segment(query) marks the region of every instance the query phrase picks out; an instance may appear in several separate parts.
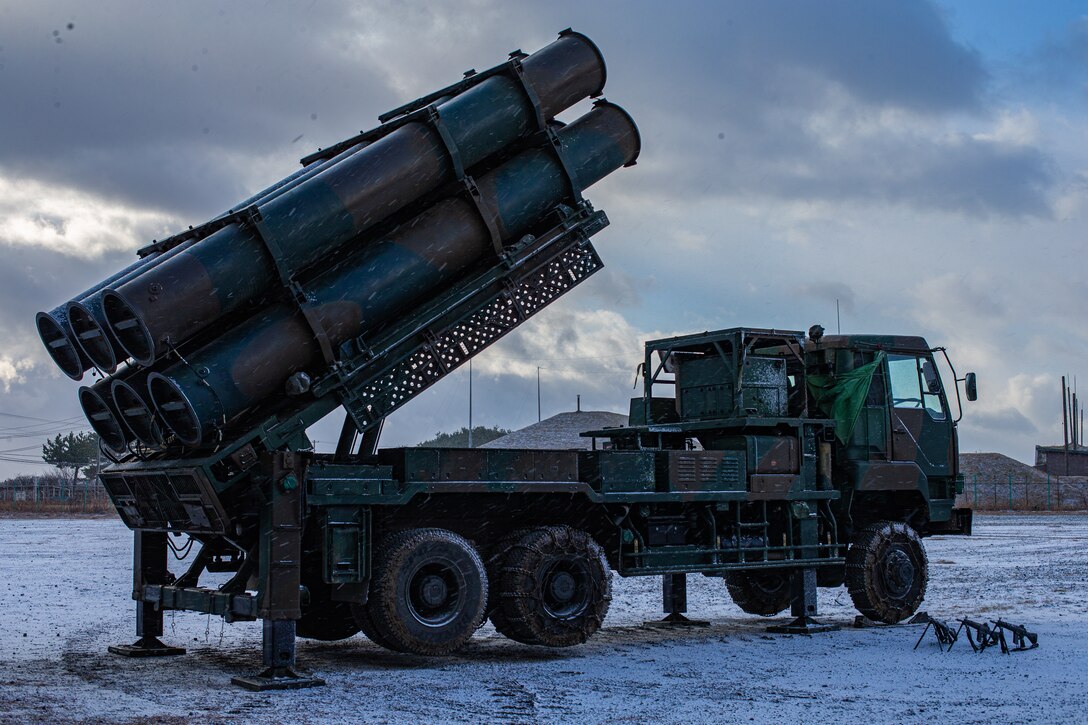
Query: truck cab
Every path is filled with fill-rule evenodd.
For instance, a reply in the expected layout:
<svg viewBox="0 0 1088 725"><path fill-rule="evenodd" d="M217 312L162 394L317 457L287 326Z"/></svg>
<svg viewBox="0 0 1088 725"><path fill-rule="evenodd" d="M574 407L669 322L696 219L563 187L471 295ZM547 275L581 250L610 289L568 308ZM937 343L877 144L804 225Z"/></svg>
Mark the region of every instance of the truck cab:
<svg viewBox="0 0 1088 725"><path fill-rule="evenodd" d="M891 516L903 517L924 536L933 533L970 533L971 510L955 508L955 497L963 492L963 476L959 473L957 424L960 416L953 413L947 389L943 386L935 353L940 354L954 379L956 375L943 349L933 348L921 337L870 335L818 335L808 341L805 358L812 406L837 420L833 443L833 480L843 496L840 505L846 520L858 526ZM974 375L967 375L968 399L974 399ZM954 381L956 412L962 411L958 386Z"/></svg>

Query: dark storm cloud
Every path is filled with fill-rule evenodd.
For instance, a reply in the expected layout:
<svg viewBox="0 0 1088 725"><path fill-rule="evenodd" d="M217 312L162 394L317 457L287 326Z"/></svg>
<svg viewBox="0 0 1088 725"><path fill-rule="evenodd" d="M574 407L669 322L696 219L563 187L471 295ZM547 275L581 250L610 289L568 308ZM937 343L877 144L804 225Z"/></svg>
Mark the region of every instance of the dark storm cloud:
<svg viewBox="0 0 1088 725"><path fill-rule="evenodd" d="M977 53L953 41L937 9L930 3L877 3L837 0L817 3L795 0L775 3L717 2L687 4L662 10L660 5L641 2L633 12L627 4L598 4L593 9L618 23L646 27L646 15L653 14L652 34L609 51L613 61L658 68L655 80L672 82L651 85L646 89L676 101L679 114L689 110L686 103L702 97L711 103L738 102L727 110L741 113L754 106L756 116L761 105L793 104L796 99L816 100L823 94L819 88L805 91L805 81L830 81L865 103L938 113L979 107L988 78Z"/></svg>
<svg viewBox="0 0 1088 725"><path fill-rule="evenodd" d="M71 5L28 3L7 6L0 14L3 51L0 90L8 118L0 148L0 169L8 174L84 188L132 204L188 215L216 213L246 195L243 181L254 158L276 149L289 172L292 160L312 150L315 145L355 131L392 99L384 81L345 53L344 4L318 2L304 12L292 12L292 6L188 5L181 6L110 3ZM292 150L287 147L300 134L313 140Z"/></svg>
<svg viewBox="0 0 1088 725"><path fill-rule="evenodd" d="M831 148L809 121L841 103L852 110L828 122L846 126L852 117L892 110L930 122L950 114L985 113L988 75L977 53L953 40L939 11L930 3L793 2L706 2L667 7L656 3L524 4L483 3L467 8L408 3L222 4L173 6L120 3L15 5L0 11L0 91L11 115L0 149L0 172L71 185L196 221L230 206L255 188L256 165L270 169L260 186L291 170L297 157L369 125L378 112L457 78L464 67L500 61L513 46L534 50L571 23L601 43L612 70L607 92L635 112L645 137L644 169L632 187L656 194L884 201L972 214L1044 214L1052 176L1041 153L968 138L952 144L922 133L888 131Z"/></svg>
<svg viewBox="0 0 1088 725"><path fill-rule="evenodd" d="M90 262L85 259L56 254L47 249L32 247L16 247L3 250L3 262L0 266L0 288L4 300L0 307L0 331L6 341L2 354L21 356L28 355L46 360L45 353L32 330L34 317L38 311L51 309L64 303L75 294L90 287L120 268L130 263L129 254L110 254Z"/></svg>
<svg viewBox="0 0 1088 725"><path fill-rule="evenodd" d="M978 53L954 40L940 12L931 3L798 2L685 4L662 13L650 5L593 4L579 20L592 35L598 26L613 72L607 93L629 106L639 119L644 139L643 170L631 185L649 194L666 189L681 196L879 202L972 215L1046 216L1055 179L1050 160L1038 150L949 132L942 124L966 118L984 127L993 121L987 72Z"/></svg>

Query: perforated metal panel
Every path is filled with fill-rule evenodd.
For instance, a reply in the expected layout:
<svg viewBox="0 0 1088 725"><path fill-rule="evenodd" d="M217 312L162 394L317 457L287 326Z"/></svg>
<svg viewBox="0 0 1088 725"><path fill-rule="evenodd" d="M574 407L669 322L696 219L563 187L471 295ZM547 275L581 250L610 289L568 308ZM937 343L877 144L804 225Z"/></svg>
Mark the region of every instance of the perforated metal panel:
<svg viewBox="0 0 1088 725"><path fill-rule="evenodd" d="M511 281L498 293L484 297L473 311L469 308L460 322L432 335L399 363L395 364L359 388L341 396L343 404L361 431L383 418L483 349L499 339L603 266L593 247L588 242L573 243L556 253L554 257L515 281Z"/></svg>

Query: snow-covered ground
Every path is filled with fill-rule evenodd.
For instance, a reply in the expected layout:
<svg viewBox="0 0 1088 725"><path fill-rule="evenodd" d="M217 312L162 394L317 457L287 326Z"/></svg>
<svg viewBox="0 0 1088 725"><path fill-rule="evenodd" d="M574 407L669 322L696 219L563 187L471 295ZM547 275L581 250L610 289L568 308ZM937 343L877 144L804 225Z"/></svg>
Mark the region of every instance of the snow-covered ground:
<svg viewBox="0 0 1088 725"><path fill-rule="evenodd" d="M164 641L189 648L186 657L131 660L107 654L106 645L134 640L130 569L131 534L116 520L0 520L0 720L15 722L73 720L264 722L319 721L592 722L1088 722L1088 515L978 516L974 538L942 537L926 540L931 564L930 588L924 608L937 617L1007 618L1039 632L1041 645L1035 651L1007 656L994 649L975 655L964 640L942 655L931 635L914 651L919 625L853 630L854 611L845 590L821 590L821 618L844 629L810 637L765 634L766 621L740 613L730 602L721 580L689 577L689 615L710 620L709 628L674 631L644 628L641 622L661 617L658 579L615 580L615 598L604 629L589 644L565 650L535 649L500 638L488 624L459 657L432 659L388 653L360 636L338 643L299 642L299 662L327 679L327 687L288 692L250 693L229 685L230 675L257 671L260 655L260 623L228 624L196 613L167 614Z"/></svg>

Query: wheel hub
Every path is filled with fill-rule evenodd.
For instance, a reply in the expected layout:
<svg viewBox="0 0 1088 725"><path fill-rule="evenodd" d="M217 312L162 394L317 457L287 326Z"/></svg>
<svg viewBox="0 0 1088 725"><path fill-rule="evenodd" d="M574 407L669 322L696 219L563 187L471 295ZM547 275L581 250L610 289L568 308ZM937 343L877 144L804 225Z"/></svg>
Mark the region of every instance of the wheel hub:
<svg viewBox="0 0 1088 725"><path fill-rule="evenodd" d="M551 579L550 585L551 593L554 599L559 602L568 602L574 597L576 586L575 578L569 572L557 572Z"/></svg>
<svg viewBox="0 0 1088 725"><path fill-rule="evenodd" d="M465 598L464 581L450 561L436 560L428 562L417 568L410 578L406 593L406 603L416 621L428 627L442 627L457 617Z"/></svg>
<svg viewBox="0 0 1088 725"><path fill-rule="evenodd" d="M448 587L441 577L432 574L426 576L421 583L420 588L420 597L423 604L429 607L437 607L448 597Z"/></svg>
<svg viewBox="0 0 1088 725"><path fill-rule="evenodd" d="M541 589L542 602L546 611L555 618L563 619L578 616L586 607L590 599L589 582L589 573L584 563L572 558L563 558L550 563L544 576Z"/></svg>
<svg viewBox="0 0 1088 725"><path fill-rule="evenodd" d="M897 598L906 596L909 592L915 577L915 567L909 555L898 549L894 549L887 554L884 562L883 577L888 593Z"/></svg>

